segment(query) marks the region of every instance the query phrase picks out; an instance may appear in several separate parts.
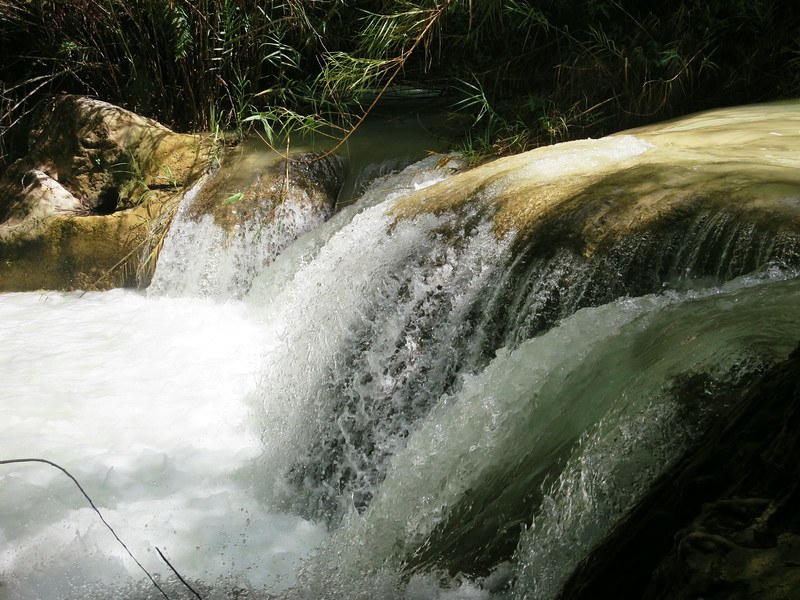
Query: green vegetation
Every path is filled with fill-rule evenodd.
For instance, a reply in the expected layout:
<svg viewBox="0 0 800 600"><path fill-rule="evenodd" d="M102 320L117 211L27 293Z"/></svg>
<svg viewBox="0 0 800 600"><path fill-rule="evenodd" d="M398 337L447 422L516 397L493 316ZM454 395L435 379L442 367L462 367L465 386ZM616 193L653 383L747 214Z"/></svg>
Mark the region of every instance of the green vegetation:
<svg viewBox="0 0 800 600"><path fill-rule="evenodd" d="M549 142L604 133L705 108L800 96L800 8L781 0L666 0L660 4L629 0L271 0L246 3L231 0L0 0L0 169L23 145L26 119L55 92L83 93L124 106L181 130L223 130L262 125L269 138L293 129L324 130L341 138L369 111L372 101L391 85L434 90L448 99L451 110L465 114L462 146L474 155L505 153Z"/></svg>

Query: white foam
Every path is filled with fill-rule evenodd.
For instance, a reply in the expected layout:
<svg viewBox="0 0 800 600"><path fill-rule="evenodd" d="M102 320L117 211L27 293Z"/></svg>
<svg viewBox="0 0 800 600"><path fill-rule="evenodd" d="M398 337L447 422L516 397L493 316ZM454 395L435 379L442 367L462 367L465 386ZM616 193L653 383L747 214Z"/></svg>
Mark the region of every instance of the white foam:
<svg viewBox="0 0 800 600"><path fill-rule="evenodd" d="M79 481L135 555L149 570L169 573L154 551L156 544L190 577L211 582L236 570L236 581L261 586L289 585L297 560L323 539L324 530L295 516L272 513L253 493L251 465L262 451L260 439L251 426L250 409L243 399L255 385L263 339L246 306L191 299L149 299L136 292L119 291L79 294L0 294L0 336L4 342L0 365L0 437L3 441L2 459L36 457L52 460L67 468ZM46 465L5 465L0 472L0 575L11 598L26 598L46 573L53 586L41 598L63 598L78 572L99 583L143 576L106 529L70 480ZM54 573L64 574L63 586Z"/></svg>

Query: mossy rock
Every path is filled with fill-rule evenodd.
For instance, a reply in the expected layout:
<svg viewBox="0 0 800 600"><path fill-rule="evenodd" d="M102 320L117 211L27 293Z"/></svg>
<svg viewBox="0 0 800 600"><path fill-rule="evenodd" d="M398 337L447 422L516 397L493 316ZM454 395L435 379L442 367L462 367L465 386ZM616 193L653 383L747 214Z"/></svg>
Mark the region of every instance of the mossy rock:
<svg viewBox="0 0 800 600"><path fill-rule="evenodd" d="M610 247L621 238L638 233L680 228L703 211L726 211L760 229L800 232L800 101L712 111L667 123L625 132L597 140L580 140L537 149L484 164L402 199L391 211L397 220L425 213L478 211L490 215L498 238L514 233L516 245L536 246L535 253L546 254L557 247L570 246L575 252L589 257Z"/></svg>
<svg viewBox="0 0 800 600"><path fill-rule="evenodd" d="M303 149L291 153L288 159L277 153L260 145L246 142L228 154L223 165L203 187L187 209L187 217L196 220L211 214L216 225L229 231L256 218L269 222L276 208L289 201L308 210L315 210L325 214L326 219L332 214L345 173L346 161L341 155L308 152Z"/></svg>

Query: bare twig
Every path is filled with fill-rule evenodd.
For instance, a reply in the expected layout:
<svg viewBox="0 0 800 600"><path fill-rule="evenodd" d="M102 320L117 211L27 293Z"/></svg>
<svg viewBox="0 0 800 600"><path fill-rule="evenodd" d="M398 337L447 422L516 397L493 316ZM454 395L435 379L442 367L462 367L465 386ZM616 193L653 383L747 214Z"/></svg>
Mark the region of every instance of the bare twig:
<svg viewBox="0 0 800 600"><path fill-rule="evenodd" d="M187 588L200 600L202 600L202 598L198 592L193 589L190 585L181 575L169 561L158 547L155 548L160 557L173 572L184 585Z"/></svg>
<svg viewBox="0 0 800 600"><path fill-rule="evenodd" d="M422 30L417 36L410 47L398 57L394 61L397 65L370 104L353 126L340 138L333 148L314 158L310 161L319 161L336 152L352 135L361 125L372 111L394 81L401 72L408 59L415 50L423 41L428 33L451 2L451 0L445 0L441 5L437 5L430 13L427 19L427 22Z"/></svg>

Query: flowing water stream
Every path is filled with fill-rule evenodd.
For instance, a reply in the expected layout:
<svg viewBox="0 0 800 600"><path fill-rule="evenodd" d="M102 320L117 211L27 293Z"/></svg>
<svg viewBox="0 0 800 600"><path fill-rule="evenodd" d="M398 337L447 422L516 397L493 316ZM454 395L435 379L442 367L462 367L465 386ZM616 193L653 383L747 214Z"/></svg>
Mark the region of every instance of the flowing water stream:
<svg viewBox="0 0 800 600"><path fill-rule="evenodd" d="M36 457L56 461L74 475L131 552L171 598L195 598L160 558L156 547L204 598L552 599L572 568L667 466L726 408L721 397L790 352L800 338L799 284L790 243L718 214L700 213L670 238L639 234L620 240L601 260L564 249L521 264L513 233L498 239L489 217L479 212L427 214L397 221L388 211L401 198L449 176L433 157L372 185L363 197L293 244L256 274L244 297L227 299L186 284L186 262L168 258L181 255L180 216L167 239L153 289L85 293L21 293L0 295L0 436L3 459ZM47 464L0 465L0 599L163 598L99 519L72 481ZM619 143L613 159L644 152L644 146ZM216 247L214 253L248 252L244 247ZM744 261L733 246L749 246Z"/></svg>

